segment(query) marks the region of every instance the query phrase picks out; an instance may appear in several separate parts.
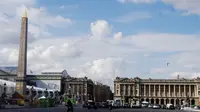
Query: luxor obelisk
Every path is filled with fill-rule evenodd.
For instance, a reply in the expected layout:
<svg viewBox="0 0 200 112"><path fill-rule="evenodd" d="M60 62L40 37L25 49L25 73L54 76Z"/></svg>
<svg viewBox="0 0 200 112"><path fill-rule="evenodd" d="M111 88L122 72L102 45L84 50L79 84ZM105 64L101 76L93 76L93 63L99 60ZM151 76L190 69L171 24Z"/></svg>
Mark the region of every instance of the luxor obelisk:
<svg viewBox="0 0 200 112"><path fill-rule="evenodd" d="M16 81L16 92L17 92L21 95L25 97L26 91L26 80L27 58L27 40L28 26L28 22L27 13L25 9L23 16L22 15L21 26L20 42L19 49L18 64L17 76Z"/></svg>

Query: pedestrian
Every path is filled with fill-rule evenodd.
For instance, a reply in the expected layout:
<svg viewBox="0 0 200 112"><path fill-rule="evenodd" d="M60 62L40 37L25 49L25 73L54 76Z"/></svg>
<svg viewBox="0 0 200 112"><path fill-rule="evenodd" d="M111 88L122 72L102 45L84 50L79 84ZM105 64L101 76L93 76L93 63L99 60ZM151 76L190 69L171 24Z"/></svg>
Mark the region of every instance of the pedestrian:
<svg viewBox="0 0 200 112"><path fill-rule="evenodd" d="M69 98L67 102L67 112L71 112L69 111L73 112L73 105L71 100L70 99L72 98L68 97Z"/></svg>

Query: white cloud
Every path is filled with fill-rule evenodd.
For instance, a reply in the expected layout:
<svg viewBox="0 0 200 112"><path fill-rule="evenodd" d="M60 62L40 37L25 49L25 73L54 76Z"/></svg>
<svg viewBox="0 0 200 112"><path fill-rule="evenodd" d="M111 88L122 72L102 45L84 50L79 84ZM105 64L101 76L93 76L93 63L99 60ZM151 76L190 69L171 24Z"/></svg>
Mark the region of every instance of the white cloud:
<svg viewBox="0 0 200 112"><path fill-rule="evenodd" d="M186 66L192 65L193 68L197 66L200 61L198 57L199 54L194 54L198 52L198 43L198 38L195 38L195 35L189 35L185 36L176 34L161 34L149 33L147 34L140 34L132 36L121 38L120 43L117 44L113 43L114 38L104 38L101 40L86 39L69 38L53 39L40 39L30 44L29 43L28 56L28 69L39 72L40 71L54 70L67 69L69 73L74 76L83 76L85 75L95 80L109 84L113 84L112 80L117 76L124 76L131 77L138 76L148 78L150 74L153 78L156 76L161 75L158 77L174 77L173 73L180 71L180 75L185 73L192 74L199 71L198 70L194 71ZM1 57L0 65L12 65L17 63L17 59L18 51L15 47L4 46L4 49L0 50L0 59ZM173 52L179 51L192 51L188 52L173 54L164 58L158 57L154 57L154 52L158 53ZM151 53L151 57L146 57L143 55ZM166 67L166 63L169 61L170 63L169 67ZM117 35L120 37L123 35L119 32ZM149 73L144 75L143 73L149 71ZM194 43L197 48L194 50ZM187 44L183 43L187 42Z"/></svg>
<svg viewBox="0 0 200 112"><path fill-rule="evenodd" d="M36 2L35 0L8 0L6 1L1 1L0 4L0 30L3 32L0 32L0 44L5 43L3 44L9 43L18 44L19 42L21 16L24 11L24 9L27 9L29 21L28 33L29 37L28 41L31 42L32 42L42 37L48 37L53 35L49 32L46 30L49 30L49 27L61 28L69 26L72 22L72 20L68 18L65 18L59 15L55 15L49 12L48 11L45 7L35 8Z"/></svg>
<svg viewBox="0 0 200 112"><path fill-rule="evenodd" d="M179 72L180 75L186 73L190 74L199 73L200 71L198 67L200 61L198 57L200 49L200 44L199 35L184 35L178 34L156 33L141 33L125 37L122 32L113 33L112 26L106 20L99 20L95 21L90 24L90 33L92 38L88 37L68 37L58 38L46 30L50 27L61 28L64 26L70 24L69 19L52 14L45 8L34 8L34 3L26 3L30 5L27 9L30 22L29 25L29 39L34 39L28 43L28 69L37 72L51 70L66 69L71 76L83 76L85 75L95 80L108 84L112 84L113 79L117 76L130 77L139 76L143 78L158 76L159 74L163 74L167 77L173 77L173 73ZM0 50L0 66L7 65L17 65L18 53L18 47L20 22L21 11L26 5L22 6L20 4L14 7L14 12L7 12L3 10L0 10ZM166 69L166 62L171 62L170 66ZM147 72L151 74L142 75L144 72ZM41 38L49 36L56 38ZM7 15L13 15L13 18ZM191 66L196 69L191 69ZM100 40L94 38L100 38ZM115 40L118 40L117 44Z"/></svg>
<svg viewBox="0 0 200 112"><path fill-rule="evenodd" d="M113 85L113 81L115 77L120 76L126 71L126 61L124 59L118 58L106 58L104 59L98 59L91 62L85 63L81 68L80 72L78 74L79 77L82 77L87 76L91 78L96 81L109 85Z"/></svg>
<svg viewBox="0 0 200 112"><path fill-rule="evenodd" d="M161 0L165 3L171 5L176 9L184 11L188 14L200 14L200 9L199 4L200 6L200 1L198 0Z"/></svg>
<svg viewBox="0 0 200 112"><path fill-rule="evenodd" d="M179 78L177 77L182 78L187 78L191 79L196 78L200 76L200 73L196 73L186 72L175 72L170 75L174 78Z"/></svg>
<svg viewBox="0 0 200 112"><path fill-rule="evenodd" d="M200 12L200 9L199 4L200 6L200 1L198 0L160 0L166 4L171 5L172 5L175 9L180 10L185 12L181 14L183 15L198 14L199 16ZM151 4L160 1L158 0L117 0L121 3L132 3L139 4L143 3L147 4Z"/></svg>
<svg viewBox="0 0 200 112"><path fill-rule="evenodd" d="M156 2L158 0L118 0L119 2L124 3L133 3L137 4L144 3L148 4Z"/></svg>
<svg viewBox="0 0 200 112"><path fill-rule="evenodd" d="M115 21L125 23L134 22L138 20L149 19L151 18L151 14L150 14L146 12L133 12L129 13L123 16L120 17Z"/></svg>
<svg viewBox="0 0 200 112"><path fill-rule="evenodd" d="M95 37L99 38L106 37L111 33L111 27L108 23L107 21L103 20L98 20L96 21L91 23L90 26L91 30L90 28L92 36Z"/></svg>
<svg viewBox="0 0 200 112"><path fill-rule="evenodd" d="M71 24L72 22L72 20L67 18L65 18L59 15L53 15L49 13L45 7L35 8L32 7L27 9L28 17L31 23L41 26L49 26L58 28L61 27L66 27L66 26ZM17 14L20 18L21 16L22 15L25 8L25 6L20 6L22 7L18 7L17 10Z"/></svg>
<svg viewBox="0 0 200 112"><path fill-rule="evenodd" d="M7 1L3 0L0 0L0 12L10 15L13 15L17 12L15 12L17 7L19 7L23 5L27 6L28 7L32 7L36 2L36 0L5 0Z"/></svg>
<svg viewBox="0 0 200 112"><path fill-rule="evenodd" d="M200 45L199 47L200 42L199 39L199 35L185 35L177 34L159 33L143 33L141 34L134 35L129 37L130 41L140 48L147 51L158 52L169 52L186 51L196 51L200 50Z"/></svg>
<svg viewBox="0 0 200 112"><path fill-rule="evenodd" d="M122 39L123 35L123 33L122 32L118 32L116 33L115 33L113 37L114 37L114 39L119 41L120 40Z"/></svg>

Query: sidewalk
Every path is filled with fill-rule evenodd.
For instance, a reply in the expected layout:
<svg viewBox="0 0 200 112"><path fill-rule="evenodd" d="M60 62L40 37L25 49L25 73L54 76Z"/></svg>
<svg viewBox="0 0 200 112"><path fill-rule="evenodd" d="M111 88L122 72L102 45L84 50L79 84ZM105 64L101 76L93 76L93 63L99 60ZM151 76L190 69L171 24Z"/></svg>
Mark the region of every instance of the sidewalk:
<svg viewBox="0 0 200 112"><path fill-rule="evenodd" d="M4 109L22 109L35 108L43 108L41 107L33 107L25 106L11 105L4 105ZM61 105L57 105L54 107L63 107ZM47 107L50 108L54 108L52 107Z"/></svg>
<svg viewBox="0 0 200 112"><path fill-rule="evenodd" d="M29 107L15 105L4 105L4 109L18 109L27 108Z"/></svg>

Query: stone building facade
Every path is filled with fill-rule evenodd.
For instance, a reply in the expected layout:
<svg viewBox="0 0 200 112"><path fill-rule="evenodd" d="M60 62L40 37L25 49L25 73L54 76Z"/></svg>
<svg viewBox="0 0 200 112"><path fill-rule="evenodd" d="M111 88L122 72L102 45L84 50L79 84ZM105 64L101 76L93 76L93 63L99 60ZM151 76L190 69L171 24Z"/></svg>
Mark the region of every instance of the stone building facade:
<svg viewBox="0 0 200 112"><path fill-rule="evenodd" d="M66 95L70 95L76 99L78 101L83 101L92 100L98 102L105 101L111 99L112 95L112 92L109 86L101 84L101 83L93 81L90 79L86 77L82 77L82 78L68 76L64 81L65 85L65 93Z"/></svg>
<svg viewBox="0 0 200 112"><path fill-rule="evenodd" d="M195 105L193 104L198 104L200 96L200 78L190 79L183 79L185 78L179 79L149 79L140 79L139 77L131 78L123 78L117 77L114 81L114 100L118 100L119 101L123 104L127 102L128 103L132 102L133 101L147 101L152 104L164 104L171 103L175 105L182 104L183 102L184 101L188 101L190 104Z"/></svg>
<svg viewBox="0 0 200 112"><path fill-rule="evenodd" d="M95 101L99 102L113 99L112 92L109 86L105 85L101 84L103 83L95 82L94 87L94 92L95 96L94 94L95 98L94 97Z"/></svg>
<svg viewBox="0 0 200 112"><path fill-rule="evenodd" d="M93 92L94 86L93 86L94 84L92 80L86 77L80 78L68 76L64 81L65 86L64 91L65 89L65 95L69 95L74 98L78 101L81 101L94 100L94 94Z"/></svg>

